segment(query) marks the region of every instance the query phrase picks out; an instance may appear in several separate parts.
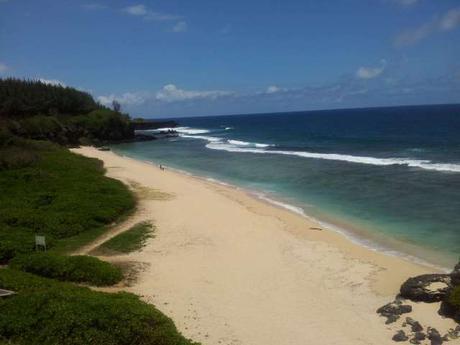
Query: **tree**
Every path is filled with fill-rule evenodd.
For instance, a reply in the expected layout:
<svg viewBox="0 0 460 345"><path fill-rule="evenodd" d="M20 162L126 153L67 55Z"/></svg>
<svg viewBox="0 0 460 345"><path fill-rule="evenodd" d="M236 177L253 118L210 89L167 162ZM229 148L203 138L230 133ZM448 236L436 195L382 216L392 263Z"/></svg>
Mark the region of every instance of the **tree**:
<svg viewBox="0 0 460 345"><path fill-rule="evenodd" d="M114 100L113 99L112 106L114 111L118 113L120 113L121 109L121 105L118 101Z"/></svg>

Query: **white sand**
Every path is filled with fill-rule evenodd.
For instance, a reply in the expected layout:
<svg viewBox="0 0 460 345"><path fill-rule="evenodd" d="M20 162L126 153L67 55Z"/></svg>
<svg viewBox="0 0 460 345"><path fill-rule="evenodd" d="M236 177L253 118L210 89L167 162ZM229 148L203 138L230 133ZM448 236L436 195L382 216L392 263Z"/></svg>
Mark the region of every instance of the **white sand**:
<svg viewBox="0 0 460 345"><path fill-rule="evenodd" d="M110 176L128 183L137 182L140 197L139 211L134 220L151 219L156 226L156 237L151 239L143 251L127 255L127 260L149 263L147 269L141 273L138 283L129 289L155 305L174 320L178 328L184 335L204 344L284 345L325 344L394 344L391 338L401 321L388 327L375 312L377 308L393 300L402 282L408 277L434 270L364 248L351 242L343 236L328 230L318 231L310 228L322 226L301 216L258 200L239 190L168 170L162 171L153 165L91 148L85 147L73 151L103 160ZM453 321L441 318L435 312L436 305L415 305L413 314L408 315L426 325L436 326L441 333L456 325ZM156 198L149 187L172 196Z"/></svg>

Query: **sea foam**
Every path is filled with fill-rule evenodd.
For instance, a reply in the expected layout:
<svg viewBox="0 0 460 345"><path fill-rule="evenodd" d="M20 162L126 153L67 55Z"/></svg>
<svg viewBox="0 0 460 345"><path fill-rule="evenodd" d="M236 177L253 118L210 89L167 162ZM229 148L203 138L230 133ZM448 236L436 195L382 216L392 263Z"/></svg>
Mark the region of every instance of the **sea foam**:
<svg viewBox="0 0 460 345"><path fill-rule="evenodd" d="M270 149L265 149L274 146L269 144L249 142L239 140L208 136L197 135L195 134L209 133L209 130L191 128L187 127L179 127L175 130L179 132L181 137L188 138L199 139L208 141L207 148L215 150L221 150L231 152L280 155L295 156L304 158L340 161L362 164L381 166L385 166L398 165L419 168L428 170L460 173L460 164L450 163L439 163L428 160L424 160L405 158L383 158L364 156L360 156L332 153L319 153L304 151L293 151Z"/></svg>

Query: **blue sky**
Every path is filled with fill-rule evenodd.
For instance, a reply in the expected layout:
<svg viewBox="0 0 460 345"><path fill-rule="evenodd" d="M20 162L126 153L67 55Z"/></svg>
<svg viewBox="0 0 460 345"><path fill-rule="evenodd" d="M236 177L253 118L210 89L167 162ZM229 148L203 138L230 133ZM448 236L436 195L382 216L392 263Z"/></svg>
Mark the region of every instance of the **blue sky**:
<svg viewBox="0 0 460 345"><path fill-rule="evenodd" d="M377 106L460 102L460 2L456 0L288 0L281 1L241 0L225 1L197 0L140 1L0 0L0 73L2 77L32 78L76 87L89 92L102 103L108 104L116 98L132 116L160 117L246 113Z"/></svg>

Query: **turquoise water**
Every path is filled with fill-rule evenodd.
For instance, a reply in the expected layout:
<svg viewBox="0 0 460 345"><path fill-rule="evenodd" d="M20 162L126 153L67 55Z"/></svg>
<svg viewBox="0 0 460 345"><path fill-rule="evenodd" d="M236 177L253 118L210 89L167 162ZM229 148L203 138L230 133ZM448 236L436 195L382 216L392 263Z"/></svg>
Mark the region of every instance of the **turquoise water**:
<svg viewBox="0 0 460 345"><path fill-rule="evenodd" d="M451 266L460 256L460 106L411 107L227 116L178 119L180 137L149 142L118 145L113 147L115 151L129 156L158 163L247 188L269 198L283 202L329 223L355 239L372 247L407 254L440 266Z"/></svg>

